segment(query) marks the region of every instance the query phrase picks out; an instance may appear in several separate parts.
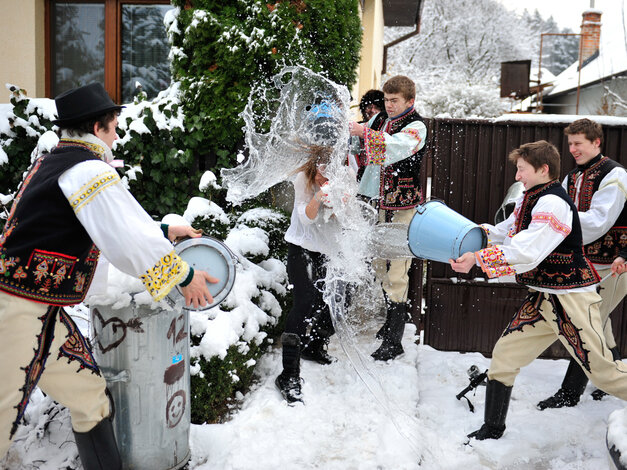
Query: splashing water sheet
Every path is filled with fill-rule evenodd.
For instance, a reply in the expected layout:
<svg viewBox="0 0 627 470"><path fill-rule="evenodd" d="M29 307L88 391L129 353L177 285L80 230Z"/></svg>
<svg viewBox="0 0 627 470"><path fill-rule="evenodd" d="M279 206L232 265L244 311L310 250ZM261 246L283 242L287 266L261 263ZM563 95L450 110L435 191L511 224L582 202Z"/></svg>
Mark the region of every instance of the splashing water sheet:
<svg viewBox="0 0 627 470"><path fill-rule="evenodd" d="M376 256L390 258L407 258L412 256L407 245L407 226L396 224L376 224L378 211L356 197L358 186L354 174L345 163L349 148L350 137L348 131L350 95L346 87L334 83L323 76L303 67L287 67L274 77L272 86L259 85L253 88L246 106L241 115L243 119L247 154L243 163L232 169L223 169L221 173L227 192L226 199L234 204L239 204L292 177L294 173L308 158L305 146L313 144L332 146L331 160L322 173L330 180L326 186L327 200L319 216L324 222L323 231L327 273L325 280L324 298L330 309L332 321L341 346L357 374L422 463L425 452L432 456L430 450L417 448L417 443L425 440L418 420L392 404L371 362L358 348L355 341L355 332L347 319L346 286L360 286L360 291L375 292L373 274L369 263Z"/></svg>

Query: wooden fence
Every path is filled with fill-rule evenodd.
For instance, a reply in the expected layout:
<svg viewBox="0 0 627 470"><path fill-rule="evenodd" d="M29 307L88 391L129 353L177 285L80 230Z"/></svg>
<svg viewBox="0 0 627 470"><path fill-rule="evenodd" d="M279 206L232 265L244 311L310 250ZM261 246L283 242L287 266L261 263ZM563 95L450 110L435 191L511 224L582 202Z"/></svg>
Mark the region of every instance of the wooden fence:
<svg viewBox="0 0 627 470"><path fill-rule="evenodd" d="M494 216L501 204L508 188L514 182L515 168L507 159L509 152L525 143L544 139L556 145L562 157L562 177L575 166L568 149L567 140L563 133L565 122L515 120L507 121L433 119L426 121L430 136L423 166L423 188L429 187L431 196L443 200L449 207L478 223L486 222L494 223ZM443 263L415 261L411 273L410 293L414 320L424 332L424 342L439 350L474 351L490 355L496 341L526 294L526 288L513 284L498 284L480 279L486 276L476 267L467 275L459 275ZM603 153L627 166L627 125L619 123L604 124L604 138ZM611 317L617 342L623 356L627 355L627 315L625 311L625 302L621 302ZM556 342L542 357L567 357L567 352ZM423 300L426 308L424 316L418 313Z"/></svg>

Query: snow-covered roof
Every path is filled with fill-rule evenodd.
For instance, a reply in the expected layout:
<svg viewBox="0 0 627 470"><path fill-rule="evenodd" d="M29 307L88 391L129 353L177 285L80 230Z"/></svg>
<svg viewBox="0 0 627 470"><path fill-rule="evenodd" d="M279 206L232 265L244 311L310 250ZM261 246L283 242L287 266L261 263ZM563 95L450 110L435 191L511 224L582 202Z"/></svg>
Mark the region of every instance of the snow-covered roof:
<svg viewBox="0 0 627 470"><path fill-rule="evenodd" d="M621 5L617 2L611 6L603 13L600 40L599 55L581 69L580 86L584 86L598 81L604 78L614 76L627 70L627 11L622 11ZM553 81L554 86L544 96L553 96L577 88L579 75L578 60L556 77Z"/></svg>

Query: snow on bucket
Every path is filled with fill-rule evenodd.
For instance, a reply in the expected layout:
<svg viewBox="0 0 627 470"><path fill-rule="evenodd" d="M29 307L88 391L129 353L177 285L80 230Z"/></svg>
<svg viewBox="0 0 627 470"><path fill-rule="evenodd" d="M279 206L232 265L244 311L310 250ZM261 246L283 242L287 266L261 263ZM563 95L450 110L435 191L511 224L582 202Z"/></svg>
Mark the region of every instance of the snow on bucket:
<svg viewBox="0 0 627 470"><path fill-rule="evenodd" d="M456 259L466 252L474 252L487 247L487 237L483 229L476 224L456 212L438 200L432 200L417 206L416 213L409 224L408 235L409 248L415 257L446 263L451 259Z"/></svg>

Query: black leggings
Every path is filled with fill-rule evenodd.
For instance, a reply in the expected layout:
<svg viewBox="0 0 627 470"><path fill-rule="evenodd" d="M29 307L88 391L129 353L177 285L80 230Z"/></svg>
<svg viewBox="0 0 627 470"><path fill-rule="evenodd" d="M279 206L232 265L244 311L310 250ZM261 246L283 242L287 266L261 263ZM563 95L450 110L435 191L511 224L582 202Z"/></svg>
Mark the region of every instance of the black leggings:
<svg viewBox="0 0 627 470"><path fill-rule="evenodd" d="M293 305L286 319L285 332L299 335L301 342L305 344L317 337L328 338L334 332L328 307L323 299L322 293L326 272L324 254L307 250L294 244L288 243L288 250L287 269L289 280L293 287ZM311 325L310 336L306 338L308 325Z"/></svg>

